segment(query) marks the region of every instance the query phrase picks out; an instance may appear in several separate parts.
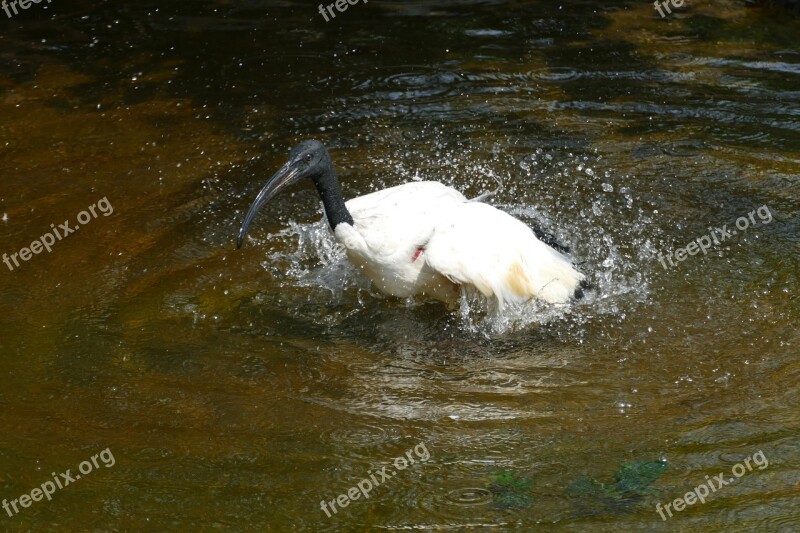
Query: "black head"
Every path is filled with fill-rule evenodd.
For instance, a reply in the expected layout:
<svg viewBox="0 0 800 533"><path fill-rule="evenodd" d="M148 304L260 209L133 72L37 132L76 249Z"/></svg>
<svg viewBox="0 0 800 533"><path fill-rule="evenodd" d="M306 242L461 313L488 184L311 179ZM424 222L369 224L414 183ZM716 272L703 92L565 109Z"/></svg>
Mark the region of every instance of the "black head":
<svg viewBox="0 0 800 533"><path fill-rule="evenodd" d="M237 248L241 247L246 234L259 209L282 190L306 178L311 178L319 190L320 183L326 179L335 179L331 158L323 144L315 139L302 142L290 151L288 160L267 182L255 199L245 217L238 236Z"/></svg>
<svg viewBox="0 0 800 533"><path fill-rule="evenodd" d="M295 164L300 174L296 181L307 177L313 179L324 177L332 167L332 161L328 152L324 145L320 142L315 140L308 140L300 143L290 151L288 164Z"/></svg>

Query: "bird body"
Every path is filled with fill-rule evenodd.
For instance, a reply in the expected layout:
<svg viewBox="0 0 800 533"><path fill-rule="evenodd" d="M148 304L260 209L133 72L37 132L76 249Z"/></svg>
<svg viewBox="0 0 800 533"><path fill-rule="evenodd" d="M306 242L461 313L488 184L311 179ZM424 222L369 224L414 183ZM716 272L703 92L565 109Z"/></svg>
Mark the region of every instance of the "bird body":
<svg viewBox="0 0 800 533"><path fill-rule="evenodd" d="M520 303L535 298L551 303L566 303L574 294L584 276L574 269L567 258L540 241L528 226L506 213L488 204L468 200L459 192L438 182L411 182L349 200L346 205L354 220L353 224L339 224L334 231L337 240L345 247L349 259L365 273L380 291L399 297L425 296L451 304L460 297L460 285L473 287L487 298L495 298L501 308L507 303Z"/></svg>
<svg viewBox="0 0 800 533"><path fill-rule="evenodd" d="M443 219L442 214L467 201L461 193L438 182L412 182L382 190L349 200L346 205L354 220L353 224L339 224L334 231L335 238L344 246L349 260L361 269L364 273L381 292L399 297L428 297L448 303L454 302L460 296L460 290L453 282L427 264L426 247Z"/></svg>
<svg viewBox="0 0 800 533"><path fill-rule="evenodd" d="M239 247L258 209L281 189L305 177L313 179L324 205L326 216L337 240L345 248L348 259L364 273L380 291L393 296L432 298L452 305L459 300L462 287L473 288L490 300L495 300L501 310L506 304L538 299L551 304L564 304L577 294L584 282L584 275L575 270L568 258L541 241L527 225L501 210L475 199L469 200L457 190L437 182L411 182L378 191L344 202L327 150L317 141L306 141L292 151L289 162L265 185L248 212L239 234Z"/></svg>

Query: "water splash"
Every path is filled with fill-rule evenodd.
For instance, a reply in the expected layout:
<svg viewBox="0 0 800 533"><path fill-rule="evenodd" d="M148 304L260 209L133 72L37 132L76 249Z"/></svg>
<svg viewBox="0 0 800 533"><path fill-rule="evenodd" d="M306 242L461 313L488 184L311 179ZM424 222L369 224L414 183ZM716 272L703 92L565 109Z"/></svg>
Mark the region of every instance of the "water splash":
<svg viewBox="0 0 800 533"><path fill-rule="evenodd" d="M571 335L580 334L583 325L602 316L611 315L624 318L631 308L647 298L659 232L631 189L629 176L617 176L597 154L578 155L539 148L528 154L514 156L511 147L496 143L484 151L436 141L429 146L430 159L421 161L406 149L383 156L376 165L391 169L392 179L378 177L368 185L373 190L409 181L438 180L473 196L491 188L500 179L506 186L493 205L532 225L537 225L553 233L572 249L570 254L579 269L585 273L592 287L582 300L566 305L555 306L537 302L506 306L502 311L472 290L464 290L456 313L458 329L465 333L490 337L536 325L540 326L567 321L572 323ZM322 290L327 294L317 304L331 306L355 305L366 314L365 298L381 298L371 287L368 280L348 262L343 249L334 239L319 209L319 220L308 224L290 221L285 229L267 237L271 250L263 264L282 284ZM387 299L385 305L415 306L419 302Z"/></svg>

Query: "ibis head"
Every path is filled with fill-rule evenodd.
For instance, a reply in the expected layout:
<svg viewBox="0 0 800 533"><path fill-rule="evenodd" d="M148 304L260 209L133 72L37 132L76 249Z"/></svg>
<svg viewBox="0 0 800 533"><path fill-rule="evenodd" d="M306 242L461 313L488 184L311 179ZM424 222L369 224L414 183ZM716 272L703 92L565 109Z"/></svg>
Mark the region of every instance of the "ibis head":
<svg viewBox="0 0 800 533"><path fill-rule="evenodd" d="M311 179L316 187L325 206L326 214L332 227L341 222L348 222L352 224L352 219L344 206L340 188L329 153L321 142L314 140L310 140L302 142L290 151L288 161L268 180L251 205L245 217L239 232L237 243L237 248L241 247L248 230L261 207L286 188L307 178Z"/></svg>

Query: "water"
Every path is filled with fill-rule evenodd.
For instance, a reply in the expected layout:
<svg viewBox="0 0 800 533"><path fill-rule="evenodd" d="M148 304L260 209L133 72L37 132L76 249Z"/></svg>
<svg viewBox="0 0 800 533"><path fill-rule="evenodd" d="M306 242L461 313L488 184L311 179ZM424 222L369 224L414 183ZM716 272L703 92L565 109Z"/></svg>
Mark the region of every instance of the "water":
<svg viewBox="0 0 800 533"><path fill-rule="evenodd" d="M311 4L139 2L134 5L56 0L3 20L0 58L0 252L11 254L105 198L114 206L37 256L0 275L0 498L12 500L108 448L116 460L11 517L0 510L2 530L144 530L361 531L368 530L551 531L798 530L798 472L798 269L800 21L730 1L696 2L661 20L650 2L417 2L356 4L327 24ZM275 201L259 216L244 250L234 251L237 228L255 193L298 141L313 136L329 146L348 198L414 179L436 179L473 196L504 183L492 204L556 234L596 287L568 310L534 306L496 317L469 301L459 310L380 296L350 267L328 233L314 190L299 187ZM655 510L761 451L769 462L667 520ZM431 453L328 518L320 507L422 443ZM666 269L658 258L754 212L748 228Z"/></svg>

